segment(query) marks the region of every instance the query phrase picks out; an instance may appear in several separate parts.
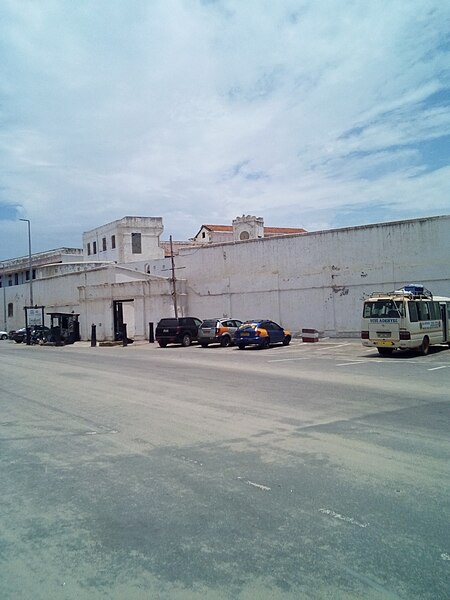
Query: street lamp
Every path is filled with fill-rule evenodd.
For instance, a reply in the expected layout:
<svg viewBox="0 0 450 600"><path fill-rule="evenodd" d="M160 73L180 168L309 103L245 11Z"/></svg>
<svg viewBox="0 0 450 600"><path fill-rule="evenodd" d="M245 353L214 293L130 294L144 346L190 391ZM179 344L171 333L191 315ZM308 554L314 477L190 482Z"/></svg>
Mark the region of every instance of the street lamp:
<svg viewBox="0 0 450 600"><path fill-rule="evenodd" d="M6 271L5 264L3 261L2 266L2 272L3 304L3 313L4 327L5 331L7 331L7 327L6 298Z"/></svg>
<svg viewBox="0 0 450 600"><path fill-rule="evenodd" d="M18 219L22 221L27 222L28 226L28 238L29 260L29 272L30 294L30 306L33 306L33 296L32 281L33 277L32 266L31 241L31 229L30 220L28 219Z"/></svg>

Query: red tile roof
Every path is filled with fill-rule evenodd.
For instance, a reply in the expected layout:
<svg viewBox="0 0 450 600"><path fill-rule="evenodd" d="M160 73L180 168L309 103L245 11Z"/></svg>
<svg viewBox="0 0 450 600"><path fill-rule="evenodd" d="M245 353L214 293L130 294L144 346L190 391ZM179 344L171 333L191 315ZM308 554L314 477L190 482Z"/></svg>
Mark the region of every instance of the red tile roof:
<svg viewBox="0 0 450 600"><path fill-rule="evenodd" d="M288 234L303 233L307 231L302 228L294 228L272 227L264 227L264 235L277 235ZM232 233L234 227L225 225L206 225L206 224L201 226L211 231L220 232L228 232Z"/></svg>

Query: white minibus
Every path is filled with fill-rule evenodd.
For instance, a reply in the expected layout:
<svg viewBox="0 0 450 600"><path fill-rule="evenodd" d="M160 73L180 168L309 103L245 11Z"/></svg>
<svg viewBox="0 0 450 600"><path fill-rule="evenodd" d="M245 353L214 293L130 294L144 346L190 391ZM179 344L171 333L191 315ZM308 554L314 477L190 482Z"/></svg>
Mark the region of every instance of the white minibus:
<svg viewBox="0 0 450 600"><path fill-rule="evenodd" d="M446 343L450 345L450 329L449 325L450 307L450 297L434 296L422 285L410 284L399 290L391 292L374 292L364 301L361 331L361 337L363 345L376 347L380 355L390 355L395 350L417 349L423 355L428 354L430 345Z"/></svg>

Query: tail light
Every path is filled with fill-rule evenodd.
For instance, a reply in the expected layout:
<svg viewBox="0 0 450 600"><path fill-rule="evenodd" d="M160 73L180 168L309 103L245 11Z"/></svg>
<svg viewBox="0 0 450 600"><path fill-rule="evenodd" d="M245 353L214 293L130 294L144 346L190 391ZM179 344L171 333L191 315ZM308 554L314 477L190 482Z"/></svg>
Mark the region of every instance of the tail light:
<svg viewBox="0 0 450 600"><path fill-rule="evenodd" d="M404 330L399 332L399 339L402 340L409 340L411 339L411 335L409 331L406 331Z"/></svg>
<svg viewBox="0 0 450 600"><path fill-rule="evenodd" d="M369 331L361 331L361 339L369 339Z"/></svg>

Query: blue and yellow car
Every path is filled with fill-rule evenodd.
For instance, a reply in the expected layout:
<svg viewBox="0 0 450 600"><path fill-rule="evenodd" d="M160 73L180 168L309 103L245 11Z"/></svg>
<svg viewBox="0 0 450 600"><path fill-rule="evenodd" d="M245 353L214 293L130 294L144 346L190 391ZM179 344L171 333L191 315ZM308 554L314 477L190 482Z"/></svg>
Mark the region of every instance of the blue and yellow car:
<svg viewBox="0 0 450 600"><path fill-rule="evenodd" d="M271 320L259 319L261 320L249 320L242 324L237 330L234 337L234 341L238 348L242 350L247 346L253 345L263 349L268 347L272 344L281 343L286 346L290 343L292 337L290 332Z"/></svg>

